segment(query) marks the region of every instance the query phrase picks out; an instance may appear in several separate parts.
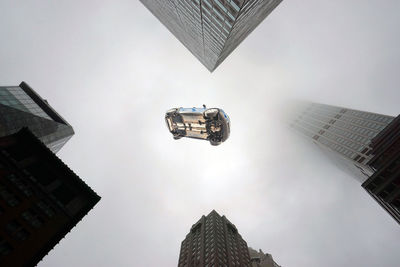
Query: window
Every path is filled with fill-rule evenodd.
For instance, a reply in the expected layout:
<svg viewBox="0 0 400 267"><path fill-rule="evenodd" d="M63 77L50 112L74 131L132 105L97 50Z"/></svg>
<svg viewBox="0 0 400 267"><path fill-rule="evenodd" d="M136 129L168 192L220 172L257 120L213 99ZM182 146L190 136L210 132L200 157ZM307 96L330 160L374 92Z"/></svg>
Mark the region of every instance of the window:
<svg viewBox="0 0 400 267"><path fill-rule="evenodd" d="M33 193L31 189L17 177L13 174L11 174L7 176L7 179L13 183L24 195L28 197L33 195Z"/></svg>
<svg viewBox="0 0 400 267"><path fill-rule="evenodd" d="M42 200L40 201L35 205L49 218L53 217L55 214L55 210L51 207L45 202Z"/></svg>
<svg viewBox="0 0 400 267"><path fill-rule="evenodd" d="M215 1L220 8L225 12L228 10L217 0L215 0Z"/></svg>
<svg viewBox="0 0 400 267"><path fill-rule="evenodd" d="M15 195L11 193L6 189L4 185L0 184L0 198L2 198L9 206L14 207L18 205L20 201L19 200Z"/></svg>
<svg viewBox="0 0 400 267"><path fill-rule="evenodd" d="M43 221L39 216L34 210L31 209L26 211L21 214L22 218L27 222L34 228L38 228L42 226L43 225Z"/></svg>
<svg viewBox="0 0 400 267"><path fill-rule="evenodd" d="M26 240L29 236L30 235L29 232L24 229L23 228L16 220L14 220L10 222L5 226L5 231L16 240L22 241Z"/></svg>
<svg viewBox="0 0 400 267"><path fill-rule="evenodd" d="M232 0L229 1L232 7L237 11L241 10L240 9L239 6L237 6L235 2Z"/></svg>
<svg viewBox="0 0 400 267"><path fill-rule="evenodd" d="M24 146L20 145L16 145L6 148L6 150L15 160L20 161L24 159L29 157L31 154L31 150L25 148Z"/></svg>
<svg viewBox="0 0 400 267"><path fill-rule="evenodd" d="M49 185L50 183L54 181L55 177L54 179L53 175L47 166L43 165L45 164L37 164L31 165L26 168L31 175L41 184L45 186Z"/></svg>

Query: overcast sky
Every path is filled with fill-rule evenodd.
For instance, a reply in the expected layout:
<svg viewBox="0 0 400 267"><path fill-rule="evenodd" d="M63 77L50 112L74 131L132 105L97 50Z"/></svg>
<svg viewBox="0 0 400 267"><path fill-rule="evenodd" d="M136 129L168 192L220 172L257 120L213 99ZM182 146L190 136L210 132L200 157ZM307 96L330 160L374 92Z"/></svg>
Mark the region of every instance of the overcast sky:
<svg viewBox="0 0 400 267"><path fill-rule="evenodd" d="M397 223L368 195L357 181L340 170L312 145L290 133L280 116L288 106L288 99L297 98L396 116L399 112L400 54L399 0L307 0L286 0L211 74L138 0L56 0L0 0L0 85L16 85L25 80L74 127L76 134L57 155L103 198L98 204L40 263L40 267L66 266L177 266L180 243L197 219L215 209L234 223L249 246L272 254L277 263L285 267L336 266L399 266L400 258L399 249L400 229ZM202 106L223 108L230 116L232 123L230 139L216 148L205 141L189 139L173 140L164 123L164 113L168 108Z"/></svg>

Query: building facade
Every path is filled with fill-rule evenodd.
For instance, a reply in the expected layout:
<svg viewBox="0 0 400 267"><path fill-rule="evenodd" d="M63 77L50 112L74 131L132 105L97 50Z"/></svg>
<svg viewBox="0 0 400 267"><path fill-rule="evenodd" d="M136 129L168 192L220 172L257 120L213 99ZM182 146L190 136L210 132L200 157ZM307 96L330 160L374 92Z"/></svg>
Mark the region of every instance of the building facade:
<svg viewBox="0 0 400 267"><path fill-rule="evenodd" d="M280 267L273 259L271 254L265 253L260 249L261 250L257 251L249 247L249 251L251 260L251 267Z"/></svg>
<svg viewBox="0 0 400 267"><path fill-rule="evenodd" d="M178 265L179 267L212 266L224 266L228 267L237 266L250 266L250 258L247 244L242 238L238 232L237 228L224 216L221 217L214 209L209 215L205 216L203 215L199 221L192 226L190 231L182 242L181 247Z"/></svg>
<svg viewBox="0 0 400 267"><path fill-rule="evenodd" d="M396 221L400 223L400 172L400 165L398 159L400 155L400 119L390 116L328 105L313 103L302 103L296 110L296 118L291 125L295 130L314 142L319 147L341 168L356 178L378 203L388 211Z"/></svg>
<svg viewBox="0 0 400 267"><path fill-rule="evenodd" d="M372 149L371 152L372 157L368 162L368 164L374 171L373 175L368 178L362 185L366 190L400 225L400 116L398 116L382 131L376 136L372 140L370 145Z"/></svg>
<svg viewBox="0 0 400 267"><path fill-rule="evenodd" d="M39 261L93 208L101 198L91 189L31 132L26 127L18 132L5 137L0 137L0 266L36 266Z"/></svg>
<svg viewBox="0 0 400 267"><path fill-rule="evenodd" d="M27 127L44 143L54 152L58 152L63 145L71 138L74 132L70 124L65 120L43 99L26 83L22 82L19 86L4 86L0 87L0 136L6 136L19 131L22 127Z"/></svg>
<svg viewBox="0 0 400 267"><path fill-rule="evenodd" d="M237 46L279 5L282 0L140 0L169 30L210 72L214 71Z"/></svg>
<svg viewBox="0 0 400 267"><path fill-rule="evenodd" d="M316 144L341 167L346 171L354 175L360 182L364 182L373 172L367 163L372 157L370 144L372 139L382 131L395 117L373 113L315 103L306 103L299 106L297 113L297 117L292 124L292 127L300 133L310 139Z"/></svg>

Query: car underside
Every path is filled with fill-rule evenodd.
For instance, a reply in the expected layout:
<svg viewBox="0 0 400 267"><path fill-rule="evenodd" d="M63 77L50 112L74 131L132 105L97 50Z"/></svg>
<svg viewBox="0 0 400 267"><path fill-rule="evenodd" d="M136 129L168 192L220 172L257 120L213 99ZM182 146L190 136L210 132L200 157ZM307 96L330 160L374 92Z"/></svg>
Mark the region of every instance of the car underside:
<svg viewBox="0 0 400 267"><path fill-rule="evenodd" d="M224 128L224 122L221 118L220 111L219 109L186 109L180 108L178 109L172 109L167 112L165 117L168 128L173 135L174 139L179 139L184 137L207 140L213 145L218 145L225 141L224 138L227 134L224 135L224 131L228 130L226 126Z"/></svg>

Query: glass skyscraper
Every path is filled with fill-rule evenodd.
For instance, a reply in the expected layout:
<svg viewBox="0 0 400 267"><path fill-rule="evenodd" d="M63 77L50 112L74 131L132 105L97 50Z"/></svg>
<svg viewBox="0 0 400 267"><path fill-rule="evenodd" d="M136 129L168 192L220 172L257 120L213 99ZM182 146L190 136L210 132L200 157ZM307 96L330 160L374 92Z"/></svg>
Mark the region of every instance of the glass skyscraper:
<svg viewBox="0 0 400 267"><path fill-rule="evenodd" d="M6 136L15 133L24 127L28 127L46 146L54 152L58 152L63 145L71 138L74 132L70 124L66 121L43 99L26 83L22 82L19 86L4 86L0 87L0 136Z"/></svg>
<svg viewBox="0 0 400 267"><path fill-rule="evenodd" d="M311 138L323 151L328 151L330 155L334 155L335 163L344 163L346 170L350 170L363 183L373 172L367 164L368 160L372 157L370 144L372 139L392 121L394 117L367 112L315 103L308 104L303 104L299 111L299 115L292 125L294 129L307 137Z"/></svg>
<svg viewBox="0 0 400 267"><path fill-rule="evenodd" d="M190 51L211 72L216 69L233 50L279 5L282 0L140 0Z"/></svg>
<svg viewBox="0 0 400 267"><path fill-rule="evenodd" d="M296 118L291 125L295 130L314 142L318 146L344 170L347 171L360 181L369 194L400 224L400 116L396 118L391 116L327 105L314 103L302 103L296 109Z"/></svg>

